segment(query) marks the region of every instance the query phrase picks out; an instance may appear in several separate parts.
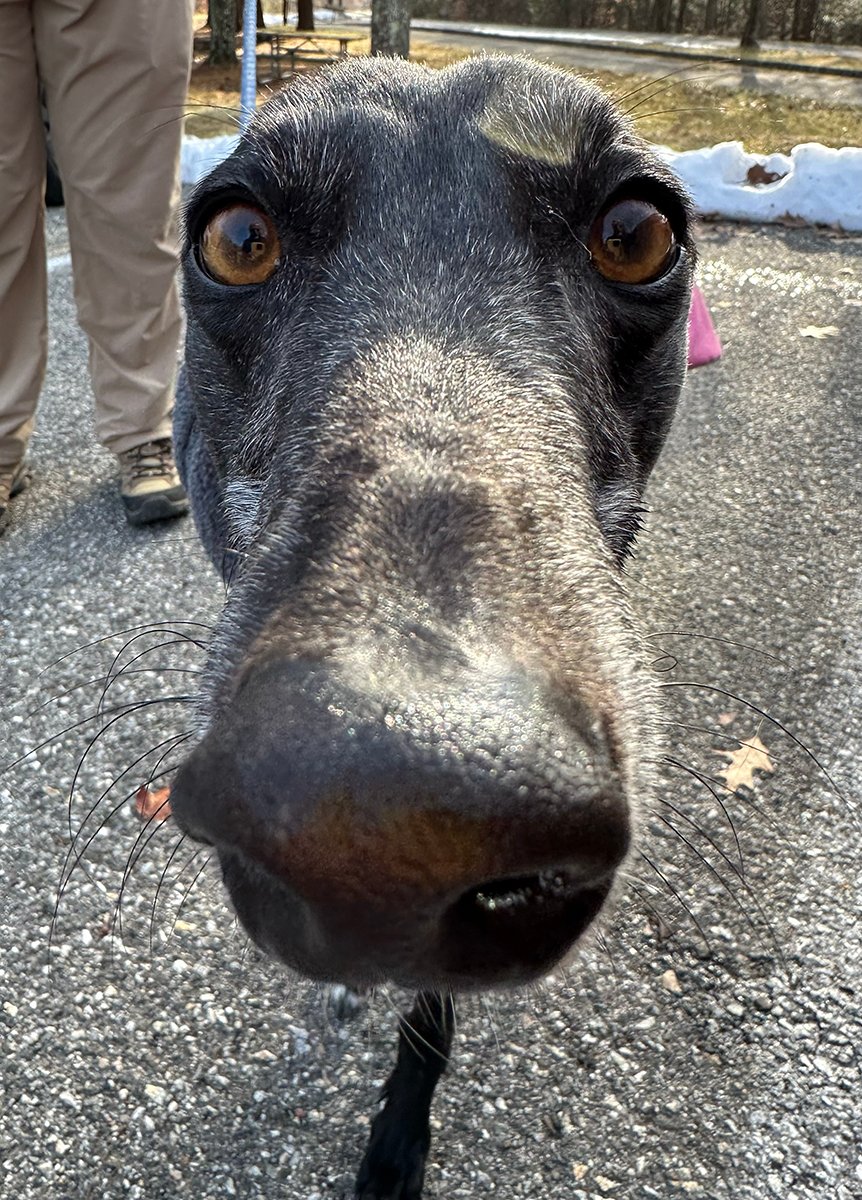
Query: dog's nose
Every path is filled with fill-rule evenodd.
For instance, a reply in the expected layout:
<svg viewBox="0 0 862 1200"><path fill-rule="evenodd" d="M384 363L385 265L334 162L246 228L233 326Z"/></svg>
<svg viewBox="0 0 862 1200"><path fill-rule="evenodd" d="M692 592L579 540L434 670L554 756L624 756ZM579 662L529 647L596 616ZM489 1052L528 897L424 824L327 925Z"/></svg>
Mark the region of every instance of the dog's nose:
<svg viewBox="0 0 862 1200"><path fill-rule="evenodd" d="M385 696L330 668L281 660L258 666L180 771L172 793L172 809L182 829L217 846L237 910L252 935L266 948L311 975L359 983L389 978L411 986L433 981L466 986L533 978L563 955L601 907L630 838L625 797L600 724L574 704L563 718L521 672L458 671L457 678L426 685L421 697Z"/></svg>

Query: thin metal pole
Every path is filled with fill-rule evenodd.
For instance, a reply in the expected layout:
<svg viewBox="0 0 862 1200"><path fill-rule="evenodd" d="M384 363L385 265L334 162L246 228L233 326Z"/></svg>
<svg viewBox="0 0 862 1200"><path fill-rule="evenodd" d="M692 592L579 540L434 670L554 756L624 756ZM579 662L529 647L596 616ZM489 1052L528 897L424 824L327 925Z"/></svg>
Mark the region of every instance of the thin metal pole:
<svg viewBox="0 0 862 1200"><path fill-rule="evenodd" d="M243 17L243 45L241 75L240 108L241 108L240 127L243 132L250 123L255 112L257 87L256 36L256 0L244 0Z"/></svg>

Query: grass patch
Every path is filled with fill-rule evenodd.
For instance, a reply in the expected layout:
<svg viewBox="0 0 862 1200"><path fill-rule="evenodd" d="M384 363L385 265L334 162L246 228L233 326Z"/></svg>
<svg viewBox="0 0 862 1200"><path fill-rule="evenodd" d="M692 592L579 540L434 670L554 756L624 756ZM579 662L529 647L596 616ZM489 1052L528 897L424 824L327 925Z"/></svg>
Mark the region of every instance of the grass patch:
<svg viewBox="0 0 862 1200"><path fill-rule="evenodd" d="M583 76L594 80L628 107L635 106L632 113L642 137L678 150L693 149L724 141L743 140L747 151L759 153L787 152L796 144L812 141L834 147L862 145L862 108L845 105L825 105L819 101L712 86L706 81L697 83L662 80L643 75L584 71ZM239 68L212 68L204 65L193 68L186 131L203 137L234 130L239 100ZM468 51L413 39L412 60L437 68L469 56ZM366 37L351 44L351 53L368 53L369 41Z"/></svg>
<svg viewBox="0 0 862 1200"><path fill-rule="evenodd" d="M624 76L607 72L596 72L589 75L619 100L624 108L638 105L631 111L639 133L650 141L667 145L677 150L693 149L727 141L742 141L747 151L757 153L789 152L793 146L805 142L819 142L827 146L838 147L862 144L862 108L845 105L828 106L816 100L761 93L744 89L712 88L702 83L673 83L634 75ZM638 87L643 88L628 101L624 98Z"/></svg>

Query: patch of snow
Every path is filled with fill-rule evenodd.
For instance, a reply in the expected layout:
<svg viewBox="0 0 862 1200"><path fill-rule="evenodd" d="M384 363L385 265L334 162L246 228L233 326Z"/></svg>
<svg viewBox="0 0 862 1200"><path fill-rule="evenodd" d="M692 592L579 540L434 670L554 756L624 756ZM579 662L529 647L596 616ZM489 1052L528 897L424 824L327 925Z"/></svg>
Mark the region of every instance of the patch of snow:
<svg viewBox="0 0 862 1200"><path fill-rule="evenodd" d="M862 147L833 149L814 142L795 146L789 154L758 155L747 153L738 140L699 150L678 152L663 146L655 148L689 188L699 212L744 220L771 222L788 216L812 223L835 225L847 231L862 231ZM768 173L780 176L771 183L749 183L749 172L758 166Z"/></svg>
<svg viewBox="0 0 862 1200"><path fill-rule="evenodd" d="M344 14L333 8L314 8L313 15L315 26L329 23L344 22L346 15L348 19L353 14ZM283 28L283 13L264 11L264 25L278 28Z"/></svg>
<svg viewBox="0 0 862 1200"><path fill-rule="evenodd" d="M742 142L728 142L704 149L678 152L662 145L655 148L689 188L700 213L761 222L773 222L789 217L817 224L833 225L852 232L862 231L862 147L833 149L814 142L795 146L789 154L758 155L745 152ZM232 152L238 141L236 135L207 138L188 136L183 139L181 169L183 183L195 183ZM769 183L751 183L749 173L755 167L754 179L763 172L780 177Z"/></svg>
<svg viewBox="0 0 862 1200"><path fill-rule="evenodd" d="M223 135L207 138L185 135L182 142L180 171L182 184L195 184L232 153L239 140L238 135Z"/></svg>

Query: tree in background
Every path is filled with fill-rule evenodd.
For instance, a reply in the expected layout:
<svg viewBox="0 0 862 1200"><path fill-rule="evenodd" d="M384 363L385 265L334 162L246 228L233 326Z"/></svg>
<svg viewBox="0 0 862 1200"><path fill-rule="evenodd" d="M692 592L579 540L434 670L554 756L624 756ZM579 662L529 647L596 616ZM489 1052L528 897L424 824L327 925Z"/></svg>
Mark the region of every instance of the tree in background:
<svg viewBox="0 0 862 1200"><path fill-rule="evenodd" d="M209 0L208 7L207 24L211 32L208 59L209 65L227 65L236 63L236 19L237 7L236 0Z"/></svg>
<svg viewBox="0 0 862 1200"><path fill-rule="evenodd" d="M760 49L759 37L762 15L762 0L750 0L745 24L741 36L740 47L744 50L756 50Z"/></svg>
<svg viewBox="0 0 862 1200"><path fill-rule="evenodd" d="M236 34L242 27L243 0L208 0L206 25L211 31L210 49L207 62L211 65L228 65L236 63ZM257 15L256 22L259 29L264 23L261 0L257 0Z"/></svg>
<svg viewBox="0 0 862 1200"><path fill-rule="evenodd" d="M673 5L673 0L654 0L650 20L650 27L658 32L670 32L672 27Z"/></svg>
<svg viewBox="0 0 862 1200"><path fill-rule="evenodd" d="M794 0L793 22L791 36L793 40L814 40L814 29L818 14L818 0Z"/></svg>
<svg viewBox="0 0 862 1200"><path fill-rule="evenodd" d="M409 53L409 30L411 10L411 0L372 0L371 35L371 53L375 55L389 55L407 58Z"/></svg>
<svg viewBox="0 0 862 1200"><path fill-rule="evenodd" d="M297 18L296 29L304 31L313 31L315 27L314 22L314 0L297 0Z"/></svg>

